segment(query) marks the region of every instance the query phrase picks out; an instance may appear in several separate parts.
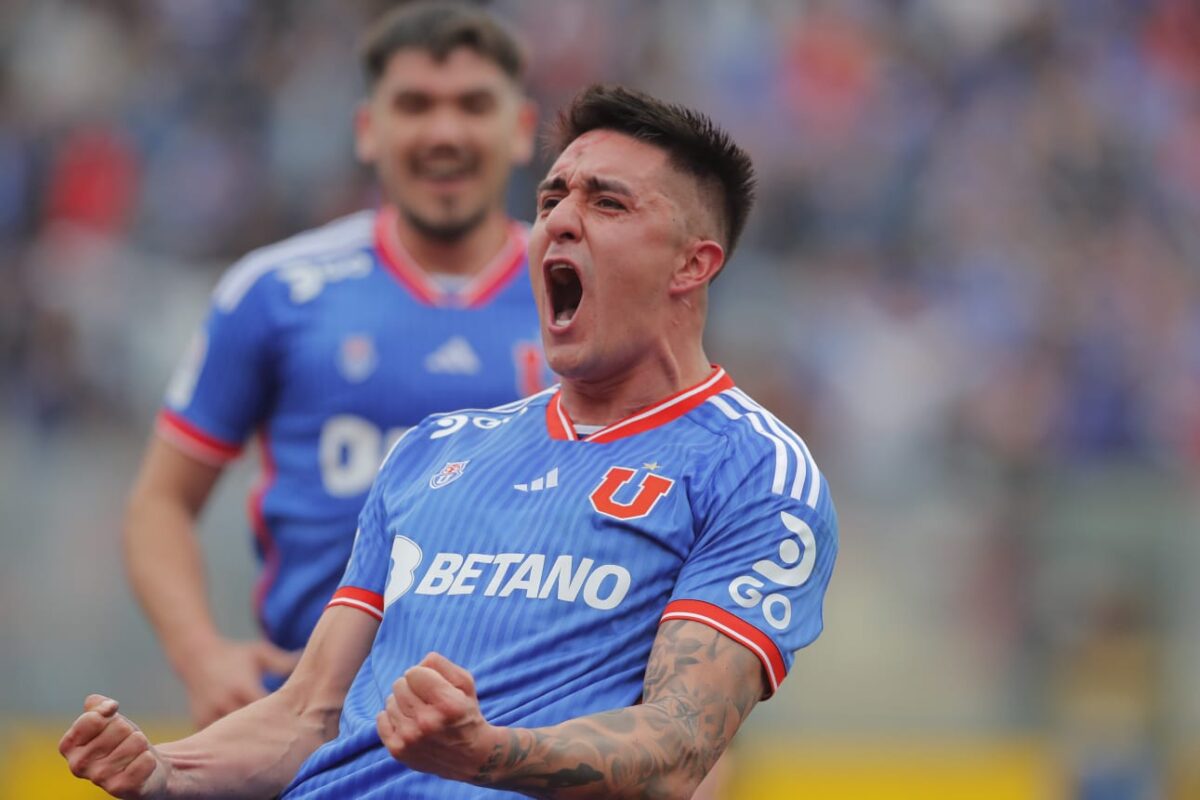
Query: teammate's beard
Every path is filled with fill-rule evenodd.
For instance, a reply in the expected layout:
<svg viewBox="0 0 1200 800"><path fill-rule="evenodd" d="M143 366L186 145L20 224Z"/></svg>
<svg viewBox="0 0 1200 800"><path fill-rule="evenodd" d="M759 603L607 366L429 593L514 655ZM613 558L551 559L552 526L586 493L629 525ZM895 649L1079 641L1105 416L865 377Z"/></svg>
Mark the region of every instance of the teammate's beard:
<svg viewBox="0 0 1200 800"><path fill-rule="evenodd" d="M422 218L408 209L400 209L406 220L419 234L444 243L453 243L459 241L482 224L488 213L488 208L485 206L463 218L437 222Z"/></svg>

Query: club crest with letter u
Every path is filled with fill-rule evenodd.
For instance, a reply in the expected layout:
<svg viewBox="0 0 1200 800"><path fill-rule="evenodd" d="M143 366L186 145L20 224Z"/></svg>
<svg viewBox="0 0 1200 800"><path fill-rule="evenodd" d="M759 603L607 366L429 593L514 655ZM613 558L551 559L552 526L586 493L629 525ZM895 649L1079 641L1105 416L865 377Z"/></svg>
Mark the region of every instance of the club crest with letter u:
<svg viewBox="0 0 1200 800"><path fill-rule="evenodd" d="M647 516L661 499L669 493L676 481L650 472L641 479L636 496L626 501L617 501L614 496L627 484L632 481L637 471L631 468L614 466L606 472L601 482L589 495L590 502L597 512L619 520L632 520Z"/></svg>
<svg viewBox="0 0 1200 800"><path fill-rule="evenodd" d="M432 489L439 489L458 479L462 474L470 460L448 462L436 473L429 479L429 487Z"/></svg>

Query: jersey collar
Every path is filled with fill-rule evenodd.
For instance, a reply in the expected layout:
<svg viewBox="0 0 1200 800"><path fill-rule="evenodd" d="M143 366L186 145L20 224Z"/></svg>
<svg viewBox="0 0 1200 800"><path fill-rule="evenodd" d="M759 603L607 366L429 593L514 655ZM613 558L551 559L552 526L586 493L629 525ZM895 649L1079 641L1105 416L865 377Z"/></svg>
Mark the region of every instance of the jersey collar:
<svg viewBox="0 0 1200 800"><path fill-rule="evenodd" d="M500 252L475 276L458 291L446 291L421 268L403 246L397 232L398 210L389 204L378 211L375 224L375 244L382 263L395 279L418 300L427 305L457 308L478 308L484 306L523 270L527 245L527 236L524 226L516 222L510 222L508 237Z"/></svg>
<svg viewBox="0 0 1200 800"><path fill-rule="evenodd" d="M561 440L606 443L647 431L665 424L683 416L706 401L710 397L733 387L734 383L722 367L714 366L711 374L702 382L672 395L660 402L605 427L585 437L577 436L574 425L561 402L561 390L555 391L546 407L546 422L548 431L552 439Z"/></svg>

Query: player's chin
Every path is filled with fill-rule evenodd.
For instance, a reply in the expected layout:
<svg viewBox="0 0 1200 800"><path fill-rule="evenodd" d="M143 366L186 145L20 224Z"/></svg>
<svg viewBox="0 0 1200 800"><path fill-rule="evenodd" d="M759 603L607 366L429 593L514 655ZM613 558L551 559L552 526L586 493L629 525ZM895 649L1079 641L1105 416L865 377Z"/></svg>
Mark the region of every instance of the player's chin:
<svg viewBox="0 0 1200 800"><path fill-rule="evenodd" d="M562 377L573 377L579 368L580 354L576 352L578 348L571 345L554 342L552 337L543 336L543 348L547 364L554 373Z"/></svg>
<svg viewBox="0 0 1200 800"><path fill-rule="evenodd" d="M589 349L579 342L553 341L553 337L545 337L544 348L547 364L553 373L563 378L570 379L587 380L594 371L596 359Z"/></svg>
<svg viewBox="0 0 1200 800"><path fill-rule="evenodd" d="M482 223L486 215L486 208L481 209L473 208L468 211L459 210L463 203L434 203L429 204L432 208L415 207L408 209L408 217L413 226L427 237L448 242L457 241L473 231Z"/></svg>

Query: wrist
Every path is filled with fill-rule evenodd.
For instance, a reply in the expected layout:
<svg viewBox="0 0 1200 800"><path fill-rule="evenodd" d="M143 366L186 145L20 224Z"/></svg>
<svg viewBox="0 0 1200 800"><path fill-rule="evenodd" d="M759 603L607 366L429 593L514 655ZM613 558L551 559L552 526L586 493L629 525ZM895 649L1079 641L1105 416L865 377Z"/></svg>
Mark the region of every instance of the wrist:
<svg viewBox="0 0 1200 800"><path fill-rule="evenodd" d="M488 723L476 740L479 744L476 759L477 768L469 782L479 786L488 787L503 785L510 775L514 767L520 766L521 761L520 754L527 753L532 735L529 730L521 728L495 726Z"/></svg>
<svg viewBox="0 0 1200 800"><path fill-rule="evenodd" d="M164 643L168 659L179 674L186 674L194 670L198 665L220 649L225 641L215 629L193 630L186 635Z"/></svg>

